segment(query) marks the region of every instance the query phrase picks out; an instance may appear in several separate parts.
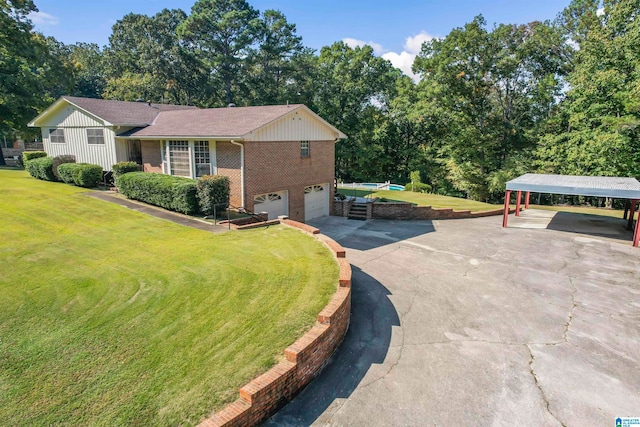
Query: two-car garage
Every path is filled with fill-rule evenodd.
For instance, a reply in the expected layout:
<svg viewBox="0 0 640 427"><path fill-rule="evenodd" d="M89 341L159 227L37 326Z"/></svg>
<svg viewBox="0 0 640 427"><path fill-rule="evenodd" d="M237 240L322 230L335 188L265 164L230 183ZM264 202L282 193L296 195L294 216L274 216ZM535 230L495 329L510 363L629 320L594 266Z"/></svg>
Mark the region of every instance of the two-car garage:
<svg viewBox="0 0 640 427"><path fill-rule="evenodd" d="M305 221L320 217L329 215L330 203L330 188L328 183L306 186L304 190L304 217ZM289 215L289 191L286 190L277 192L261 194L254 197L254 212L268 212L268 219L275 219L282 215Z"/></svg>

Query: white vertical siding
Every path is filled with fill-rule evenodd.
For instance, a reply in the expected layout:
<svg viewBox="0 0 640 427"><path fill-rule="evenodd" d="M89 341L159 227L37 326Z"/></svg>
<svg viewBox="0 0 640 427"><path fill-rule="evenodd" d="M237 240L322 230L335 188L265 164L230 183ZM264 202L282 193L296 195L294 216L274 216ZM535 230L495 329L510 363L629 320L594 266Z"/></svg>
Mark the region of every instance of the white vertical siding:
<svg viewBox="0 0 640 427"><path fill-rule="evenodd" d="M51 115L46 121L40 125L44 127L101 127L105 125L105 123L85 113L74 108L73 106L66 104L64 108L60 108L56 113Z"/></svg>
<svg viewBox="0 0 640 427"><path fill-rule="evenodd" d="M103 128L105 144L88 144L86 128L74 128L68 127L64 128L65 143L51 143L49 137L49 128L43 128L43 143L45 150L50 157L69 154L75 155L77 162L96 164L102 166L104 170L109 171L117 161L115 142L115 134L112 129L101 126L92 126L92 128ZM59 125L58 128L63 128Z"/></svg>
<svg viewBox="0 0 640 427"><path fill-rule="evenodd" d="M303 110L298 110L253 133L248 139L256 141L301 141L305 140L314 141L327 141L334 140L339 136L335 132L324 123Z"/></svg>
<svg viewBox="0 0 640 427"><path fill-rule="evenodd" d="M128 161L129 159L129 151L128 140L116 138L115 141L116 157L116 161L114 164L119 162Z"/></svg>

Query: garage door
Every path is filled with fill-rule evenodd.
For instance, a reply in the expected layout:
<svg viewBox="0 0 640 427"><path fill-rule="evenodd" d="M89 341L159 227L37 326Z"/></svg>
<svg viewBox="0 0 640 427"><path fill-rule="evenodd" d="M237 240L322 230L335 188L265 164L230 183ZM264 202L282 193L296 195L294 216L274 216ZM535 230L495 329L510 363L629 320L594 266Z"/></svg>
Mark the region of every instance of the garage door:
<svg viewBox="0 0 640 427"><path fill-rule="evenodd" d="M283 215L288 215L288 202L287 191L282 191L282 192L262 194L254 197L254 212L258 213L263 212L268 212L268 219L277 219L278 216Z"/></svg>
<svg viewBox="0 0 640 427"><path fill-rule="evenodd" d="M320 217L329 215L329 185L327 184L312 185L305 188L305 221Z"/></svg>

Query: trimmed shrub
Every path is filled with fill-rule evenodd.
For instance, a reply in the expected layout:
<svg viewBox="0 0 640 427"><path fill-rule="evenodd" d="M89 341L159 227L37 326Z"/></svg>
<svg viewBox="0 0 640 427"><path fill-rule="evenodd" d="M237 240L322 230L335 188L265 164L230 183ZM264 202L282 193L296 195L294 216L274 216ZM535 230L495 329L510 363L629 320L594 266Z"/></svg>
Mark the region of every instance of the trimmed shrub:
<svg viewBox="0 0 640 427"><path fill-rule="evenodd" d="M432 187L428 184L423 183L419 182L414 182L413 184L409 183L405 185L405 191L410 191L424 193L429 193L432 191Z"/></svg>
<svg viewBox="0 0 640 427"><path fill-rule="evenodd" d="M99 184L103 177L103 171L102 166L93 164L84 163L76 164L76 169L73 175L75 185L82 187L89 188L95 187Z"/></svg>
<svg viewBox="0 0 640 427"><path fill-rule="evenodd" d="M57 180L62 180L58 172L58 167L62 164L70 163L74 163L76 162L75 157L74 155L58 155L60 156L53 157L53 172L56 177Z"/></svg>
<svg viewBox="0 0 640 427"><path fill-rule="evenodd" d="M26 151L22 153L23 159L25 163L30 160L37 159L35 158L47 157L47 153L43 151Z"/></svg>
<svg viewBox="0 0 640 427"><path fill-rule="evenodd" d="M130 172L120 176L115 183L119 192L123 194L128 198L140 201L162 207L166 209L187 214L193 214L198 212L198 202L196 192L196 181L191 179L160 174L144 172Z"/></svg>
<svg viewBox="0 0 640 427"><path fill-rule="evenodd" d="M120 162L112 166L113 176L115 180L120 176L127 173L141 171L141 166L134 162Z"/></svg>
<svg viewBox="0 0 640 427"><path fill-rule="evenodd" d="M53 172L53 159L49 157L40 157L25 162L26 169L31 176L38 179L50 181L56 181L56 178Z"/></svg>
<svg viewBox="0 0 640 427"><path fill-rule="evenodd" d="M230 185L229 178L225 176L215 175L207 175L198 180L196 186L200 212L206 215L213 215L214 211L214 207L221 209L228 209L230 194Z"/></svg>
<svg viewBox="0 0 640 427"><path fill-rule="evenodd" d="M65 183L74 185L73 171L78 164L72 163L63 163L58 168L58 175L61 180Z"/></svg>
<svg viewBox="0 0 640 427"><path fill-rule="evenodd" d="M59 166L58 171L61 178L65 183L73 184L80 187L91 188L96 187L102 179L103 173L102 167L98 165L85 163L66 163Z"/></svg>

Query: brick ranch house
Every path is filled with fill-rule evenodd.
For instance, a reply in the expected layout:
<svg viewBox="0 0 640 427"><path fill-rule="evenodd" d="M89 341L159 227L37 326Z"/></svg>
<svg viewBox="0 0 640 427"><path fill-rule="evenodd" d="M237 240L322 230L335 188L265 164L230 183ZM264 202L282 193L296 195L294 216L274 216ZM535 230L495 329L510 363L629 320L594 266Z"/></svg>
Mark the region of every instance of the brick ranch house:
<svg viewBox="0 0 640 427"><path fill-rule="evenodd" d="M286 105L200 109L196 107L96 99L63 96L30 122L28 126L41 128L44 147L49 156L74 154L77 161L101 165L108 172L116 162L134 161L143 166L144 171L194 178L212 174L228 175L231 185L231 205L257 212L268 212L270 220L284 214L303 222L332 212L335 170L334 143L347 136L303 105Z"/></svg>

